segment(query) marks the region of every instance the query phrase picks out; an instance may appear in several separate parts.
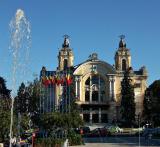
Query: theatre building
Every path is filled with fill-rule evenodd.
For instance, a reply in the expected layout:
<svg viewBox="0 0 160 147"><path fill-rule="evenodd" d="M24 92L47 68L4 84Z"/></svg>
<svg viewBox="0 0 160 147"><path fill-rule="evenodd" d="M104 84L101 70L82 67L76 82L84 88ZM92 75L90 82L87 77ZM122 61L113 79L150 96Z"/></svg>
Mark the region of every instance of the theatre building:
<svg viewBox="0 0 160 147"><path fill-rule="evenodd" d="M74 56L72 48L70 48L69 39L68 37L65 37L62 47L59 51L58 60L58 65L57 70L53 71L47 71L46 69L42 69L41 74L45 71L46 74L50 74L52 77L56 72L64 73L66 68L72 67L73 73L72 72L75 95L77 105L78 104L81 116L86 123L105 123L110 122L114 120L118 120L120 117L121 89L121 82L123 79L124 73L128 68L132 67L131 61L132 59L130 51L127 47L123 37L121 37L119 42L118 49L114 51L116 52L114 57L115 63L110 64L105 61L101 60L97 53L92 53L87 60L77 65L74 65ZM137 115L142 112L143 108L143 103L144 93L147 86L146 82L147 78L147 71L144 65L138 70L132 69L130 74L134 88L135 95L136 111ZM54 102L48 105L54 107L59 105L60 99L63 93L63 89L64 85L56 85L51 87L52 91L51 97L49 96L48 100ZM44 107L47 109L50 107Z"/></svg>

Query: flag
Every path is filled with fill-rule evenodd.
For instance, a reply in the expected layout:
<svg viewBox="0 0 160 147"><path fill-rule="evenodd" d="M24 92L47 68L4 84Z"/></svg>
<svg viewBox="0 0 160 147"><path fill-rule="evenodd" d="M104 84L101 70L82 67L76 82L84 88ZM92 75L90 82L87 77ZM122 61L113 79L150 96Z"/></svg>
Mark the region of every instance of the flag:
<svg viewBox="0 0 160 147"><path fill-rule="evenodd" d="M42 84L46 86L48 86L50 84L49 80L47 76L43 76L42 79Z"/></svg>
<svg viewBox="0 0 160 147"><path fill-rule="evenodd" d="M52 85L53 84L54 86L55 82L55 77L53 76L49 76L49 79Z"/></svg>
<svg viewBox="0 0 160 147"><path fill-rule="evenodd" d="M72 79L69 73L68 75L67 73L66 82L69 86L72 82Z"/></svg>
<svg viewBox="0 0 160 147"><path fill-rule="evenodd" d="M48 86L50 84L51 84L50 78L48 77L46 77L47 81Z"/></svg>

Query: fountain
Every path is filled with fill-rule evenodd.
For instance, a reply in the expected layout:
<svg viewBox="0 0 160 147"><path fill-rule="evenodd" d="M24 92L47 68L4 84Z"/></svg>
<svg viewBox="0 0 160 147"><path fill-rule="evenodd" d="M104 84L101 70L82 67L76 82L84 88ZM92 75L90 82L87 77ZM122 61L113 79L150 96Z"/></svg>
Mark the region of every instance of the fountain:
<svg viewBox="0 0 160 147"><path fill-rule="evenodd" d="M11 140L13 136L12 130L13 124L13 110L14 98L15 98L18 85L20 85L20 82L24 81L24 77L25 77L28 70L27 66L29 61L29 52L31 44L31 33L30 24L28 20L26 18L23 10L19 9L16 12L16 13L12 20L11 20L9 25L11 34L10 50L13 58L12 60L13 65L12 66L12 90L11 95L12 101L11 110L11 114L10 133L10 147L11 147Z"/></svg>

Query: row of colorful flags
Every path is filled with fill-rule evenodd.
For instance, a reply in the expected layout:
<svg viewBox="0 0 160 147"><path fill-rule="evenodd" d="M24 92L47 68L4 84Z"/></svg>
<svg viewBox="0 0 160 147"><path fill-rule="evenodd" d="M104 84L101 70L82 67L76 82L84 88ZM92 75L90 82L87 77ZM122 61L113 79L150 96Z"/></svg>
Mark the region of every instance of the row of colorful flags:
<svg viewBox="0 0 160 147"><path fill-rule="evenodd" d="M46 86L51 85L63 85L65 82L67 85L71 85L73 80L73 79L70 74L66 74L68 75L63 75L59 76L61 75L47 76L43 76L41 77L42 83L42 84Z"/></svg>

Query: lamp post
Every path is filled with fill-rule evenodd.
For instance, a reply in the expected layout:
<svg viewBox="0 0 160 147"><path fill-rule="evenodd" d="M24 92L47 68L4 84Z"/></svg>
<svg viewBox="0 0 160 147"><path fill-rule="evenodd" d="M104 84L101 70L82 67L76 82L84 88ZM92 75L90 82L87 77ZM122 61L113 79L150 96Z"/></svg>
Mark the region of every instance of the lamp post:
<svg viewBox="0 0 160 147"><path fill-rule="evenodd" d="M14 99L15 98L11 97L11 117L10 130L10 137L9 135L10 139L10 142L9 147L13 146L12 145L13 129L12 131L13 127L13 115L14 103Z"/></svg>
<svg viewBox="0 0 160 147"><path fill-rule="evenodd" d="M138 126L139 130L138 128L139 132L139 147L140 147L141 142L140 141L140 121L141 123L140 119L140 115L141 116L139 111L138 116Z"/></svg>
<svg viewBox="0 0 160 147"><path fill-rule="evenodd" d="M147 103L148 115L147 122L148 120L148 124L150 124L152 120L151 111L151 101L149 96L146 97Z"/></svg>

